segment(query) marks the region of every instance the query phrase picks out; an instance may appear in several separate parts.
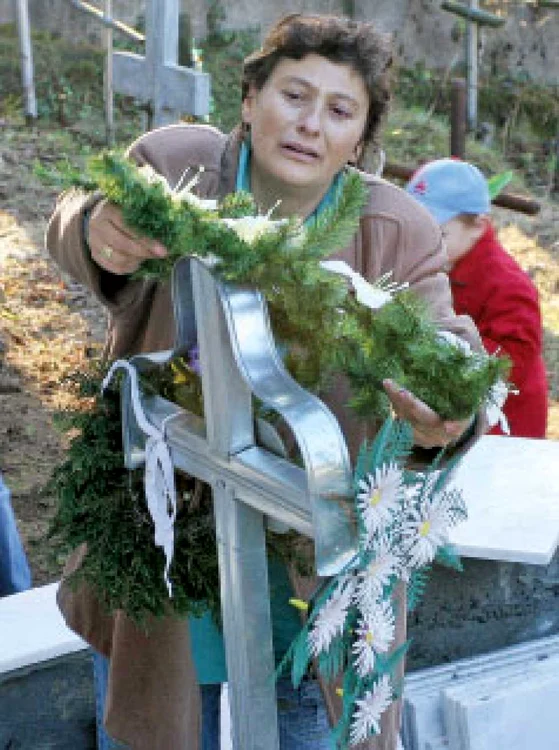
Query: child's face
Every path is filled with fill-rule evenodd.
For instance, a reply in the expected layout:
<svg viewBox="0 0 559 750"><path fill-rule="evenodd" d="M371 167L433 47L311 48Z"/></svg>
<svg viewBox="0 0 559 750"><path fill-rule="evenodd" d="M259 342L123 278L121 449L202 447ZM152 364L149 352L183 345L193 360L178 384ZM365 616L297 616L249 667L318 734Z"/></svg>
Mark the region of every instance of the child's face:
<svg viewBox="0 0 559 750"><path fill-rule="evenodd" d="M440 225L441 231L449 260L452 265L471 250L484 233L487 225L486 217L482 216L475 217L471 222L464 221L460 216L456 216Z"/></svg>

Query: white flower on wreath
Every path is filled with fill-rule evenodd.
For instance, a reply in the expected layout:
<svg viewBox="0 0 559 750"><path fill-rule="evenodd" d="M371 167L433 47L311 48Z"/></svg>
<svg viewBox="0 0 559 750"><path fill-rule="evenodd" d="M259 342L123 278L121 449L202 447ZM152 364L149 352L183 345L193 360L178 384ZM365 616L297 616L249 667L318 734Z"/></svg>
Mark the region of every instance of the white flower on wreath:
<svg viewBox="0 0 559 750"><path fill-rule="evenodd" d="M353 716L350 734L350 744L354 746L364 741L371 736L372 733L380 734L380 720L382 715L392 702L393 698L393 691L389 676L385 674L378 681L374 686L372 690L366 692L363 698L355 701L356 709Z"/></svg>
<svg viewBox="0 0 559 750"><path fill-rule="evenodd" d="M226 218L222 219L223 223L229 228L235 232L240 239L250 245L266 234L274 232L289 221L288 219L273 220L267 215L259 215L255 216L246 216L238 218Z"/></svg>
<svg viewBox="0 0 559 750"><path fill-rule="evenodd" d="M344 276L349 279L353 287L357 301L361 304L375 310L379 309L387 303L392 301L396 293L397 293L408 287L408 282L401 284L390 282L391 272L383 275L373 283L368 282L362 275L352 269L345 261L335 260L320 261L320 265L324 270Z"/></svg>
<svg viewBox="0 0 559 750"><path fill-rule="evenodd" d="M320 610L308 635L309 648L313 656L318 656L321 652L327 652L335 636L342 635L353 595L355 585L353 576L346 576L340 582L330 597Z"/></svg>
<svg viewBox="0 0 559 750"><path fill-rule="evenodd" d="M384 587L388 585L392 577L398 575L401 565L400 559L393 551L386 537L382 536L375 544L374 557L365 569L358 571L357 582L354 597L354 602L359 608L361 612L366 612L373 608L382 594Z"/></svg>
<svg viewBox="0 0 559 750"><path fill-rule="evenodd" d="M461 496L456 492L445 492L437 495L430 501L422 502L419 507L412 511L403 525L403 540L407 559L405 565L411 569L418 568L428 564L435 558L438 548L448 542L449 530L459 519L465 517L465 510Z"/></svg>
<svg viewBox="0 0 559 750"><path fill-rule="evenodd" d="M183 186L183 182L187 174L190 170L190 167L183 172L176 186L172 189L166 178L151 167L151 165L146 164L139 168L140 174L151 184L158 183L162 185L165 192L168 195L175 201L180 202L185 202L194 207L203 210L209 210L213 211L217 209L218 202L214 199L201 199L192 192L193 187L198 183L200 175L204 170L204 166L200 166L197 173Z"/></svg>
<svg viewBox="0 0 559 750"><path fill-rule="evenodd" d="M493 427L498 424L505 434L510 435L510 427L507 418L502 409L507 398L511 392L516 395L519 391L511 391L504 381L500 379L491 387L485 401L485 410L489 426Z"/></svg>
<svg viewBox="0 0 559 750"><path fill-rule="evenodd" d="M373 671L377 654L387 652L394 640L395 630L395 617L390 601L384 600L377 602L376 606L361 617L357 630L358 637L351 648L355 657L354 664L359 675L363 678Z"/></svg>
<svg viewBox="0 0 559 750"><path fill-rule="evenodd" d="M437 333L438 338L445 341L449 344L457 349L462 351L465 355L472 355L473 353L472 349L469 343L464 339L449 331L443 330L439 330Z"/></svg>
<svg viewBox="0 0 559 750"><path fill-rule="evenodd" d="M375 470L373 474L367 474L365 478L360 480L358 484L359 490L356 501L366 532L365 546L370 547L374 542L374 535L392 520L393 515L397 512L403 488L403 474L395 463L385 464Z"/></svg>

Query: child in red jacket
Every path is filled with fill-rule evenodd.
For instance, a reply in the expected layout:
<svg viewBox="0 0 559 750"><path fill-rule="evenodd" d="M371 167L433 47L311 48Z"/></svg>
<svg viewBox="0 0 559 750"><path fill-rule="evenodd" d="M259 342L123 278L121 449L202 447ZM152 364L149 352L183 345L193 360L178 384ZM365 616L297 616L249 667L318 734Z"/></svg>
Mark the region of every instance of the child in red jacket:
<svg viewBox="0 0 559 750"><path fill-rule="evenodd" d="M491 353L498 351L509 356L513 364L509 378L519 393L509 395L503 409L513 436L545 438L547 419L547 384L545 364L542 355L542 323L537 290L529 277L499 243L489 216L491 202L487 183L481 172L474 165L452 159L441 159L429 163L419 169L406 187L407 191L426 207L440 225L450 262L450 276L454 307L457 313L469 315L476 323L486 349ZM490 431L494 434L503 434L499 426Z"/></svg>

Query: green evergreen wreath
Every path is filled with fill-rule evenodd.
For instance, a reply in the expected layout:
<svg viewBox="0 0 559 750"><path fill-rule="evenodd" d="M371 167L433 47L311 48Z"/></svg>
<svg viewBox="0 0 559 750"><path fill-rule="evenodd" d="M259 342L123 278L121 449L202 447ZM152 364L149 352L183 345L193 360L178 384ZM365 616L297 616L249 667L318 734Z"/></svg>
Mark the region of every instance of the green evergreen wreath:
<svg viewBox="0 0 559 750"><path fill-rule="evenodd" d="M368 189L357 171L346 172L337 203L308 228L295 219L276 221L259 214L251 194L230 193L221 204L199 199L193 192L195 177L183 190L171 190L164 179L148 167L137 167L133 162L112 152L91 159L89 187L97 187L122 210L125 221L136 230L165 244L170 254L165 259L150 259L143 264L137 275L161 279L168 277L178 257L191 254L214 260L216 274L227 281L256 287L268 301L275 338L286 348L286 365L297 381L310 390L318 391L336 370L348 376L352 392L351 406L364 416L387 417L390 404L381 387L383 378L391 378L419 397L444 419L463 419L477 412L491 393L492 386L508 375L510 365L507 358L473 353L442 339L424 302L411 292L400 292L376 311L357 303L344 279L323 269L319 262L347 245L356 232Z"/></svg>
<svg viewBox="0 0 559 750"><path fill-rule="evenodd" d="M92 371L78 374L68 381L79 399L80 407L62 416L62 427L75 432L64 462L55 469L48 489L58 497L58 508L49 530L55 556L66 555L82 543L87 543L87 554L82 565L72 576L73 583L84 579L94 588L108 610L122 609L140 625L148 615L161 616L172 611L179 617L188 614L199 615L209 609L217 619L220 615L219 580L211 492L208 486L192 478L177 475L178 514L175 526L176 548L170 572L174 594L170 600L162 575L153 573L164 569L163 551L153 543L154 529L145 502L143 490L143 470L129 471L124 466L119 395L117 385L111 386L101 396L102 368L94 367Z"/></svg>
<svg viewBox="0 0 559 750"><path fill-rule="evenodd" d="M192 192L193 183L175 192L150 168L141 168L122 156L110 153L92 159L87 187L99 189L121 208L126 222L135 229L164 243L170 252L167 259L146 261L138 275L161 279L168 277L177 258L190 252L214 261L216 274L230 282L256 286L268 301L275 335L286 353L286 366L303 386L319 392L334 372L345 373L352 387L351 406L366 417L384 417L389 405L380 383L388 376L408 388L444 417L461 418L476 412L509 365L504 359L483 354L466 354L463 349L441 339L422 301L404 291L375 311L358 303L342 278L320 267L320 261L348 243L356 230L368 190L356 171L346 173L337 204L312 226L303 229L297 219L277 221L259 214L251 196L245 193L229 194L220 205L199 199ZM100 396L101 374L97 372L76 377L87 406L69 416L69 426L78 430L64 464L55 471L51 485L60 502L50 534L64 553L86 541L89 550L83 565L77 573L95 587L109 609L122 609L139 622L148 614L161 615L170 609L179 615L209 610L219 613L219 583L210 492L193 479L180 479L175 557L170 572L175 596L170 600L161 574L164 564L162 551L153 545L153 528L143 496L140 473L123 468L118 400L114 391ZM142 386L190 410L201 414L201 382L186 360L177 359L163 371L153 371ZM285 558L292 558L292 539L287 535L273 541L276 552Z"/></svg>
<svg viewBox="0 0 559 750"><path fill-rule="evenodd" d="M65 459L54 471L46 490L58 497L57 511L50 525L48 535L54 559L64 558L81 544L87 544L87 553L82 564L68 579L73 586L84 580L94 589L108 611L122 610L141 627L149 614L158 617L171 613L180 617L188 615L199 616L209 610L218 624L221 618L219 575L211 488L199 480L180 474L176 474L178 510L175 526L175 552L169 574L173 585L173 598L169 597L161 572L165 563L162 549L154 545L154 527L145 502L142 469L130 471L124 467L118 378L101 394L104 369L96 362L87 370L67 379L67 384L77 399L78 406L57 416L59 428L73 435ZM182 405L193 413L201 413L201 391L199 378L182 358L178 358L141 381L144 392L157 393ZM297 535L293 532L279 535L267 532L268 552L279 559L294 562L303 574L312 572L297 550Z"/></svg>

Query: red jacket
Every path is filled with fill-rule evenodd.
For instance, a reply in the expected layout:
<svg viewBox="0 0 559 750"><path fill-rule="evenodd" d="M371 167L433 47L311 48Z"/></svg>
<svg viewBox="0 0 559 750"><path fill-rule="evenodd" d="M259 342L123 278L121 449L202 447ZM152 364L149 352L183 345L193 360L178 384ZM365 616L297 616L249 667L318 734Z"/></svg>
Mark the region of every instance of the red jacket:
<svg viewBox="0 0 559 750"><path fill-rule="evenodd" d="M476 323L486 349L491 353L498 351L509 356L513 365L509 378L519 391L518 395L509 395L503 410L507 418L512 436L540 438L545 437L547 420L547 384L545 364L542 355L542 325L537 290L529 277L499 243L493 228L489 227L477 244L455 264L450 273L454 305L457 314L468 314ZM502 434L499 428L493 428L492 434Z"/></svg>

